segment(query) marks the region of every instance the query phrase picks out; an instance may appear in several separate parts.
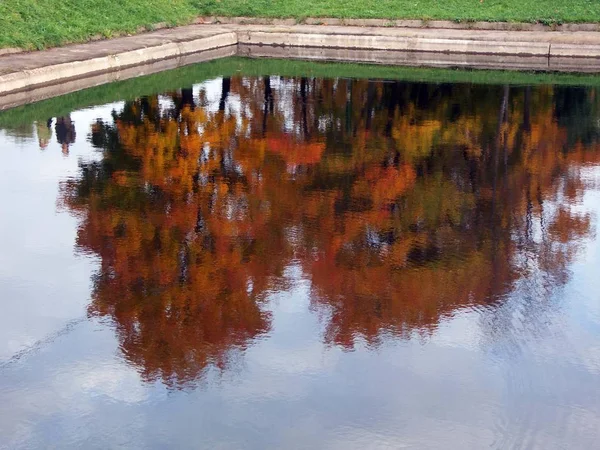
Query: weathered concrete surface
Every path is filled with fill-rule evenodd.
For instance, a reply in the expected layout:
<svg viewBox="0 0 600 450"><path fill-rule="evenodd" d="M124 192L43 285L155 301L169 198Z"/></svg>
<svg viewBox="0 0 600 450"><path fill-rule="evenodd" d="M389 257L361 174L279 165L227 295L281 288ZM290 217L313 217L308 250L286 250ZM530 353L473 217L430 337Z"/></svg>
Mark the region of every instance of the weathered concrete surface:
<svg viewBox="0 0 600 450"><path fill-rule="evenodd" d="M454 45L457 51L475 53L538 54L543 46L546 54L550 54L551 48L554 44L569 45L587 45L585 57L593 56L600 57L600 32L566 32L524 31L519 32L476 30L370 27L329 26L319 25L266 26L261 25L220 25L235 30L238 34L240 43L259 45L311 45L338 48L350 48L354 45L367 48L371 45L381 49L393 50L397 49L406 50L402 46L410 45L410 51L422 46L425 51L440 51L435 47L429 49L419 42L429 42L444 43L451 52ZM476 47L482 42L487 47L483 50ZM460 49L464 44L470 44L468 49ZM581 56L579 53L570 56ZM351 39L350 44L345 42Z"/></svg>
<svg viewBox="0 0 600 450"><path fill-rule="evenodd" d="M290 25L280 24L264 25L231 23L227 24L198 25L162 30L134 36L70 46L40 52L24 53L0 56L0 97L16 93L69 82L69 86L85 86L84 82L72 82L85 77L95 77L93 83L114 81L115 77L97 77L98 75L132 69L126 72L132 76L140 65L173 58L178 59L177 65L184 64L183 56L200 54L221 48L239 46L238 54L254 57L290 57L310 59L355 61L383 64L501 68L536 70L600 71L600 32L592 31L508 31L469 29L310 25ZM0 105L15 104L17 96L10 101L0 100ZM19 98L39 98L38 94L30 93ZM45 95L53 90L59 93L60 89L45 89Z"/></svg>
<svg viewBox="0 0 600 450"><path fill-rule="evenodd" d="M2 110L51 98L100 85L165 71L188 65L236 55L238 46L232 45L211 50L179 56L179 57L161 60L123 69L72 79L59 83L46 85L33 89L15 91L0 96L0 110Z"/></svg>
<svg viewBox="0 0 600 450"><path fill-rule="evenodd" d="M116 71L121 69L164 59L175 58L185 55L238 44L235 32L215 26L208 27L190 26L128 37L52 49L45 51L17 54L0 57L0 94L59 82L100 73Z"/></svg>
<svg viewBox="0 0 600 450"><path fill-rule="evenodd" d="M369 64L451 68L456 67L476 67L484 69L525 70L548 70L548 55L538 56L513 56L474 54L442 53L354 49L339 49L307 47L258 46L254 45L238 44L238 55L253 58L288 58L304 60L325 61L351 61ZM597 60L596 70L600 70L600 60Z"/></svg>
<svg viewBox="0 0 600 450"><path fill-rule="evenodd" d="M426 66L459 67L582 72L600 72L600 32L579 31L573 32L524 31L518 32L445 29L350 27L305 25L273 25L269 26L253 25L221 25L231 27L237 31L239 43L239 54L251 57L290 57L319 60L341 60L385 64L396 64ZM316 48L323 51L307 51ZM355 50L351 55L348 50Z"/></svg>
<svg viewBox="0 0 600 450"><path fill-rule="evenodd" d="M526 45L521 41L501 40L494 40L484 37L470 36L466 39L460 35L452 36L446 34L457 34L446 29L443 33L437 30L424 30L418 33L411 30L393 30L385 29L377 34L352 34L346 33L344 28L332 33L322 32L317 33L310 30L306 30L300 33L296 31L283 32L273 31L245 31L238 33L240 43L252 45L263 45L293 47L313 47L324 48L405 51L437 53L513 55L518 56L549 56L550 43L542 42L528 41Z"/></svg>

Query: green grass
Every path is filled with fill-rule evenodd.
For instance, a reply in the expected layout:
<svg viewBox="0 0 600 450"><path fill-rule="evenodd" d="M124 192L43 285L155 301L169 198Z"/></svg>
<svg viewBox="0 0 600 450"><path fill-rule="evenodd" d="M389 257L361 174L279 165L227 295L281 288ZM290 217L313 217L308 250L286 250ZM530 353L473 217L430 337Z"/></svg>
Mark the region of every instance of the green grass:
<svg viewBox="0 0 600 450"><path fill-rule="evenodd" d="M153 23L164 22L174 25L187 23L199 15L282 17L291 17L300 20L307 17L410 19L445 19L457 21L501 21L555 23L572 22L600 22L600 0L325 0L317 1L295 0L44 0L0 0L0 47L40 48L68 43L85 41L96 35L112 36L116 34L133 33L141 27L150 28Z"/></svg>
<svg viewBox="0 0 600 450"><path fill-rule="evenodd" d="M68 43L85 41L96 35L110 37L117 33L135 33L140 26L148 28L153 24L164 22L171 24L180 24L189 21L198 13L190 0L0 0L0 47L40 48Z"/></svg>
<svg viewBox="0 0 600 450"><path fill-rule="evenodd" d="M515 72L478 70L463 70L376 66L347 63L323 63L289 60L267 59L250 59L234 57L184 67L169 71L95 87L31 104L0 112L0 128L15 129L30 125L35 121L45 121L51 117L63 116L73 111L95 106L178 89L220 76L244 75L249 76L277 75L284 76L303 76L327 78L337 77L404 80L414 82L491 84L600 86L600 76L588 75Z"/></svg>

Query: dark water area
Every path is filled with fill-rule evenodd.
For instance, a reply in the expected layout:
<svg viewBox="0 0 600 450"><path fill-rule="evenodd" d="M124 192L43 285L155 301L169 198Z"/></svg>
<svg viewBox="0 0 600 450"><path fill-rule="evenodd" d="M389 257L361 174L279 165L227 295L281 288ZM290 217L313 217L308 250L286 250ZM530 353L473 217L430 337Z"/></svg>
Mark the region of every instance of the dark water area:
<svg viewBox="0 0 600 450"><path fill-rule="evenodd" d="M173 91L85 109L0 131L0 202L0 445L4 448L244 448L597 449L600 435L600 242L596 231L600 209L600 91L593 87L507 86L240 75L214 79Z"/></svg>

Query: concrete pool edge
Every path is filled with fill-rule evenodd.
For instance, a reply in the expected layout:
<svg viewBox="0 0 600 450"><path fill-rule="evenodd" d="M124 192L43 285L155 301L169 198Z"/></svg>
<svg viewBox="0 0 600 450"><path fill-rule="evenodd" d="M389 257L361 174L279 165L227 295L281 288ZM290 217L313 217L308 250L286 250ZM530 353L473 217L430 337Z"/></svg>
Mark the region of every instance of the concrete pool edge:
<svg viewBox="0 0 600 450"><path fill-rule="evenodd" d="M229 56L293 58L326 61L343 61L375 64L548 71L583 72L600 72L600 33L593 31L561 32L535 31L500 31L496 30L300 25L264 25L231 23L227 24L198 24L105 41L98 41L36 52L0 56L0 110L89 87L197 62ZM143 66L155 65L152 69Z"/></svg>
<svg viewBox="0 0 600 450"><path fill-rule="evenodd" d="M106 84L149 75L178 68L183 66L225 58L237 55L237 45L231 45L214 49L151 62L117 70L93 74L87 76L66 80L60 83L48 84L29 89L10 92L4 95L0 94L0 111L68 94L82 90Z"/></svg>

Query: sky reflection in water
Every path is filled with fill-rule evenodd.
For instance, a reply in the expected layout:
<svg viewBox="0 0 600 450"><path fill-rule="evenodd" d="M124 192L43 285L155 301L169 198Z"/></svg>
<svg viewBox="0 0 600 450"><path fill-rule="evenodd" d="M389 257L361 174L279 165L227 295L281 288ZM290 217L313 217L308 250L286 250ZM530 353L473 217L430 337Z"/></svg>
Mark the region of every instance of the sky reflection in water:
<svg viewBox="0 0 600 450"><path fill-rule="evenodd" d="M594 88L481 86L357 80L239 76L213 80L171 92L79 111L1 132L0 196L5 211L0 221L0 443L12 448L56 447L205 448L593 448L600 436L600 360L599 245L596 230L600 199L599 99Z"/></svg>

